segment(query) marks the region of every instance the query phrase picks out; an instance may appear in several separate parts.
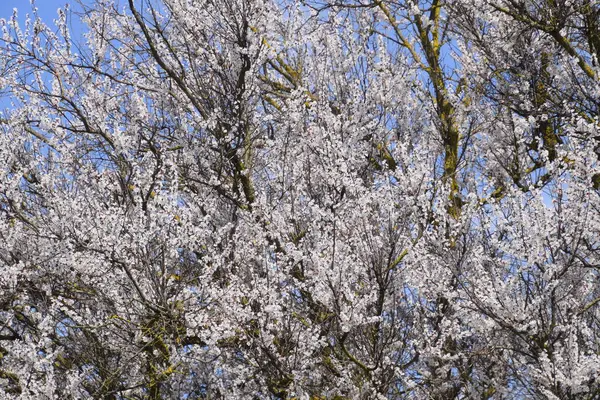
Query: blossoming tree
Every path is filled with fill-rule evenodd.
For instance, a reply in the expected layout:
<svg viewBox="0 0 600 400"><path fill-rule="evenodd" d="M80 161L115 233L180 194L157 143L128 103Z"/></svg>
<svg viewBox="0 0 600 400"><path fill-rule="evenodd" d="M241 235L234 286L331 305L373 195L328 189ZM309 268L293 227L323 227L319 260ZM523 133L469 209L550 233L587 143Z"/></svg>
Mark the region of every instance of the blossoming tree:
<svg viewBox="0 0 600 400"><path fill-rule="evenodd" d="M406 0L100 0L79 3L80 13L60 9L53 24L40 20L33 7L23 26L14 14L1 21L0 88L3 97L0 124L0 397L10 399L597 399L600 395L600 85L600 3L596 0ZM87 28L83 41L70 38L68 18L80 18Z"/></svg>

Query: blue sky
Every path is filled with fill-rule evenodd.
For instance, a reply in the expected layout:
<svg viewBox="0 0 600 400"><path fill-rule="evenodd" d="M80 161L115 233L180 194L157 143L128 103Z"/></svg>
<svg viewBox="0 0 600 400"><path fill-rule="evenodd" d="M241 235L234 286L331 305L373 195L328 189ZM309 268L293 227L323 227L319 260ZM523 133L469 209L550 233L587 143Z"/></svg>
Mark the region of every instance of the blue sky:
<svg viewBox="0 0 600 400"><path fill-rule="evenodd" d="M66 0L38 0L34 3L38 9L39 15L47 22L49 22L56 18L58 8L64 8L66 3L73 3L72 1ZM31 8L30 0L2 0L0 3L0 18L9 18L12 14L12 10L16 7L19 11L20 19L25 16L26 13L30 12Z"/></svg>
<svg viewBox="0 0 600 400"><path fill-rule="evenodd" d="M35 0L35 6L38 10L38 14L45 23L51 26L53 25L53 20L57 18L57 10L60 8L64 9L64 8L67 3L71 4L71 9L76 10L80 8L75 0ZM30 13L32 9L30 0L0 0L0 19L7 19L11 17L14 8L18 9L19 18L19 22L23 22L25 18L26 14ZM72 23L71 25L72 37L75 37L81 34L82 29L77 17L73 16L70 20Z"/></svg>

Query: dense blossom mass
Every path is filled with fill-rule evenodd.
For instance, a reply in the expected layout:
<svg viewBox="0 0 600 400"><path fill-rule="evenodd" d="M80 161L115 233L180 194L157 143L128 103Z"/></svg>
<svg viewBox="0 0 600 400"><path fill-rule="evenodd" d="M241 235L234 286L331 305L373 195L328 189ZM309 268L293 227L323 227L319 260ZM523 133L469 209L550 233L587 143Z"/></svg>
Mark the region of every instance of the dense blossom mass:
<svg viewBox="0 0 600 400"><path fill-rule="evenodd" d="M403 399L600 399L600 1L590 0L92 0L59 10L55 21L42 21L33 6L2 18L0 25L0 399L294 399L298 400ZM68 32L74 18L87 26L80 38Z"/></svg>

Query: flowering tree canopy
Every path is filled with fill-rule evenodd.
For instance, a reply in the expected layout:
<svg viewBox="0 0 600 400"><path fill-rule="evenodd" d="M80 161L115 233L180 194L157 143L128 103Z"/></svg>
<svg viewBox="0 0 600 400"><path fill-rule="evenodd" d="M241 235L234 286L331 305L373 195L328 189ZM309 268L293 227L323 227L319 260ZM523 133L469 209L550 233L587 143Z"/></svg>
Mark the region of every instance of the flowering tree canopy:
<svg viewBox="0 0 600 400"><path fill-rule="evenodd" d="M97 0L80 3L81 14L59 9L55 22L40 20L33 5L24 24L14 15L1 20L0 80L0 398L5 399L562 399L599 399L600 395L600 6L599 0ZM87 28L83 39L71 38L68 18L80 18Z"/></svg>

